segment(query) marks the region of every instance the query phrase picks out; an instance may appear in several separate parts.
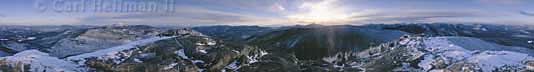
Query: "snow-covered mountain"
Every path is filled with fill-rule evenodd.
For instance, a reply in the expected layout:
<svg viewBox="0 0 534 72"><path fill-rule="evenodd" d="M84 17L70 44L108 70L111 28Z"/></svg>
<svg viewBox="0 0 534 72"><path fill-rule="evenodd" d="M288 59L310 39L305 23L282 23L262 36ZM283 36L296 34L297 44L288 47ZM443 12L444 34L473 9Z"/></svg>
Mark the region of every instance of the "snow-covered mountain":
<svg viewBox="0 0 534 72"><path fill-rule="evenodd" d="M42 49L49 48L53 45L58 41L65 38L68 38L76 36L81 32L88 28L91 28L91 26L0 26L0 52L0 56L4 56L1 54L10 55L11 55L18 52L31 49L37 49L41 50Z"/></svg>
<svg viewBox="0 0 534 72"><path fill-rule="evenodd" d="M64 38L60 40L48 49L46 50L49 51L52 56L54 56L62 58L68 56L75 55L83 53L92 52L98 50L126 44L134 41L146 39L157 35L161 32L159 29L153 27L141 25L136 25L132 26L107 26L88 29L86 31L82 32L77 36L69 38Z"/></svg>

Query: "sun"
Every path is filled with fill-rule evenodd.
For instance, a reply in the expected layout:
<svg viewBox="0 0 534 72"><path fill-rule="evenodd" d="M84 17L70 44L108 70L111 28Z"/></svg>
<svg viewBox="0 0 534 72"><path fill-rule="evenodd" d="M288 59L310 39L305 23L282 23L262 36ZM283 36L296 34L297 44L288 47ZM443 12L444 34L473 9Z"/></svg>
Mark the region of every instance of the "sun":
<svg viewBox="0 0 534 72"><path fill-rule="evenodd" d="M314 3L303 3L299 8L303 10L303 11L292 15L288 15L287 18L294 22L301 23L309 23L328 24L332 24L345 23L349 21L350 21L350 19L351 15L345 12L344 8L338 6L334 6L334 2L335 4L336 0L325 0L323 1L322 1Z"/></svg>

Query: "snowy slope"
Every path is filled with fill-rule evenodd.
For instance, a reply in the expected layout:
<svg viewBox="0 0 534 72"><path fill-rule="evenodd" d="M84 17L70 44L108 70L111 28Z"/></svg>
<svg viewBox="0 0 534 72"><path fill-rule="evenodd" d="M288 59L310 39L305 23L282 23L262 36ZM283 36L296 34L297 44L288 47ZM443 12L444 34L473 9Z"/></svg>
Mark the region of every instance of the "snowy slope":
<svg viewBox="0 0 534 72"><path fill-rule="evenodd" d="M530 71L534 70L534 58L532 54L532 50L527 48L506 46L501 45L484 41L476 38L448 36L444 37L413 37L405 36L398 41L382 44L377 47L375 47L358 54L364 61L362 66L365 71L397 71L420 72L496 72L507 72ZM367 63L365 59L371 59Z"/></svg>
<svg viewBox="0 0 534 72"><path fill-rule="evenodd" d="M127 44L114 47L101 50L95 51L96 52L87 53L75 56L67 57L66 60L71 61L77 62L80 66L81 65L85 64L85 59L88 58L96 58L102 60L112 60L117 63L119 63L124 60L121 60L121 56L125 56L124 55L128 56L129 55L122 52L122 51L131 49L136 47L137 46L142 46L151 43L161 40L172 38L175 38L173 37L152 37L152 38L131 42Z"/></svg>
<svg viewBox="0 0 534 72"><path fill-rule="evenodd" d="M471 40L475 38L457 37L430 37L432 38L427 38L423 40L424 47L423 48L426 53L423 59L418 65L426 71L431 71L431 69L436 69L437 64L448 64L446 65L453 64L447 68L455 66L454 64L463 64L467 63L474 64L479 68L474 68L481 70L485 72L490 72L501 68L508 67L512 66L517 69L525 68L527 66L522 64L523 61L534 60L534 58L528 54L515 51L516 48L514 48L491 49L492 47L496 47L500 46L496 44L489 45L489 43L479 40L463 43L463 45L458 45L458 40ZM474 46L481 47L479 48L471 48ZM488 45L478 45L476 44L488 44ZM470 46L464 46L469 45Z"/></svg>
<svg viewBox="0 0 534 72"><path fill-rule="evenodd" d="M28 69L32 72L78 72L86 70L83 68L77 68L77 65L72 62L65 61L57 58L56 57L52 57L50 56L46 53L41 52L37 50L28 50L21 52L11 56L0 58L0 60L5 60L9 62L10 63L22 63L30 66L30 69Z"/></svg>

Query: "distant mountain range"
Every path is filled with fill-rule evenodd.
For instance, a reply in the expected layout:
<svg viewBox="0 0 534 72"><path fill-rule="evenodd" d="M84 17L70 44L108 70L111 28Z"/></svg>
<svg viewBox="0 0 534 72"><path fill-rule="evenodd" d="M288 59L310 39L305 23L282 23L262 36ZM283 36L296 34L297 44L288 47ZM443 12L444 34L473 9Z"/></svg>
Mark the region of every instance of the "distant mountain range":
<svg viewBox="0 0 534 72"><path fill-rule="evenodd" d="M371 72L379 72L402 71L407 72L450 71L454 72L461 71L479 71L484 72L501 71L534 71L534 26L493 25L487 24L456 24L437 23L433 24L372 24L355 26L351 25L339 25L327 26L318 24L277 27L245 26L210 26L188 27L155 27L144 25L119 26L115 25L105 26L0 26L0 70L4 72L22 71L41 72L161 72L248 72L356 72L360 71Z"/></svg>

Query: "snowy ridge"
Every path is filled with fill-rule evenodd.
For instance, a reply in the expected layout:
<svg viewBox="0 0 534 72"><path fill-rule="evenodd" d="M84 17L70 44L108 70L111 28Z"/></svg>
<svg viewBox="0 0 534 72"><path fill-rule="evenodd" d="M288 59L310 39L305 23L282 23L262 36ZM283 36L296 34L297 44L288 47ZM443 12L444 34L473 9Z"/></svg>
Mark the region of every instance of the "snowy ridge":
<svg viewBox="0 0 534 72"><path fill-rule="evenodd" d="M28 50L21 52L11 56L0 58L0 60L6 60L11 63L22 63L30 66L30 72L81 72L85 70L84 68L77 68L76 69L77 65L71 62L66 61L59 59L58 58L49 56L47 53L44 53L37 50Z"/></svg>
<svg viewBox="0 0 534 72"><path fill-rule="evenodd" d="M172 38L176 37L174 36L171 37L154 37L142 40L131 42L127 44L114 47L101 50L95 51L96 52L87 53L79 55L68 57L67 56L66 60L71 61L77 62L78 65L84 65L85 63L85 59L88 58L96 57L97 59L104 60L108 60L112 59L116 61L113 62L120 62L123 60L116 60L121 58L121 57L117 55L121 54L125 55L120 51L127 50L137 47L135 46L140 46L155 42L161 40Z"/></svg>

